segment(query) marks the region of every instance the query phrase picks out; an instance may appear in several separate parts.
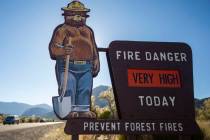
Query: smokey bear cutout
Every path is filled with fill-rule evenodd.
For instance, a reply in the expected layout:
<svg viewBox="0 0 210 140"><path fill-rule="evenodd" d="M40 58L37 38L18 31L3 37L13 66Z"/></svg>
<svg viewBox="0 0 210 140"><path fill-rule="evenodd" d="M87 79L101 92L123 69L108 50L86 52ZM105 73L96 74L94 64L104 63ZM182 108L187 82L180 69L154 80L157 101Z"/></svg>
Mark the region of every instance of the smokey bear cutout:
<svg viewBox="0 0 210 140"><path fill-rule="evenodd" d="M58 93L60 97L64 87L66 63L68 66L66 89L63 97L71 97L71 106L65 107L66 108L71 108L69 114L64 119L79 118L97 118L94 112L90 111L91 97L93 81L93 77L97 76L100 69L99 57L96 44L93 30L88 26L86 24L86 19L90 16L86 14L91 11L85 7L83 3L73 0L75 1L70 2L67 7L61 8L64 12L63 14L65 21L64 23L56 27L49 45L49 50L51 59L56 61L55 69L58 86ZM65 62L68 61L68 64Z"/></svg>

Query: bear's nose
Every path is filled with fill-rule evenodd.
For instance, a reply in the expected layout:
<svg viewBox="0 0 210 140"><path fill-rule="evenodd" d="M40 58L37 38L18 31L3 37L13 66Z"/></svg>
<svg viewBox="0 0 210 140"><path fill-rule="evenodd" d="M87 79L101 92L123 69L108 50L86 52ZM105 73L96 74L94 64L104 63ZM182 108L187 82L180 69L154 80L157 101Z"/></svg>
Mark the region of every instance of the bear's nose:
<svg viewBox="0 0 210 140"><path fill-rule="evenodd" d="M74 18L74 20L78 20L77 21L82 19L83 18L79 15L75 15Z"/></svg>

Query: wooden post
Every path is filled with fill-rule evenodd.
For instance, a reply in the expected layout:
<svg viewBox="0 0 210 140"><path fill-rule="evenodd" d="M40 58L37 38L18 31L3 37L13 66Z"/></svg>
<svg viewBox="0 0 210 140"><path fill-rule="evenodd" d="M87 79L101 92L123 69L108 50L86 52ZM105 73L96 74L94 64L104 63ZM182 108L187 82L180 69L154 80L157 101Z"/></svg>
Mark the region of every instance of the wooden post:
<svg viewBox="0 0 210 140"><path fill-rule="evenodd" d="M72 135L72 140L79 140L79 135L77 133L76 135Z"/></svg>
<svg viewBox="0 0 210 140"><path fill-rule="evenodd" d="M98 51L101 52L108 52L108 48L98 48Z"/></svg>

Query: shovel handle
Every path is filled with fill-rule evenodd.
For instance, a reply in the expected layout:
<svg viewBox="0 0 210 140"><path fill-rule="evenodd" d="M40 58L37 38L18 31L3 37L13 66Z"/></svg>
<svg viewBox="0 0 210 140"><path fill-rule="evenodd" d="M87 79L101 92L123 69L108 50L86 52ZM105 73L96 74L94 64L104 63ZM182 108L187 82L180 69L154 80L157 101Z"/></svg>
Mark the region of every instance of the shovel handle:
<svg viewBox="0 0 210 140"><path fill-rule="evenodd" d="M68 75L69 65L70 55L67 55L66 58L65 66L64 77L63 82L62 86L63 85L62 89L61 100L65 95L65 94L67 86Z"/></svg>

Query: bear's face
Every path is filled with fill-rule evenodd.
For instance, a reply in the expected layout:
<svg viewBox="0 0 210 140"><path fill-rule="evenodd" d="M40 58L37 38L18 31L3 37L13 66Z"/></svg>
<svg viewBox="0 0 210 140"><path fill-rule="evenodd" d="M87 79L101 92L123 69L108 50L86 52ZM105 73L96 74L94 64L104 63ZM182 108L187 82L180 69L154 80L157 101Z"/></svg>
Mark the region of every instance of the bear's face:
<svg viewBox="0 0 210 140"><path fill-rule="evenodd" d="M84 15L78 14L74 14L76 15L71 15L65 16L65 23L72 26L82 26L86 24L86 17Z"/></svg>

